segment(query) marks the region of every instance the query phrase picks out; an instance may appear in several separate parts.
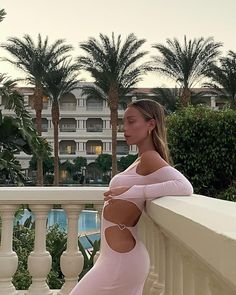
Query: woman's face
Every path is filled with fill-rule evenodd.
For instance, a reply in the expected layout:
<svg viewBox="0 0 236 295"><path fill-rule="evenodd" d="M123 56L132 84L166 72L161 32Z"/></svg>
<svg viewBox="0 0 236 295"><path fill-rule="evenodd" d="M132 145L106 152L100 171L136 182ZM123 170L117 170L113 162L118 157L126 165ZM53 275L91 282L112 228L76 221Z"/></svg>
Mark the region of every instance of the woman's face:
<svg viewBox="0 0 236 295"><path fill-rule="evenodd" d="M141 142L148 136L149 124L144 118L142 114L134 107L129 107L125 110L124 117L124 136L128 145L137 144Z"/></svg>

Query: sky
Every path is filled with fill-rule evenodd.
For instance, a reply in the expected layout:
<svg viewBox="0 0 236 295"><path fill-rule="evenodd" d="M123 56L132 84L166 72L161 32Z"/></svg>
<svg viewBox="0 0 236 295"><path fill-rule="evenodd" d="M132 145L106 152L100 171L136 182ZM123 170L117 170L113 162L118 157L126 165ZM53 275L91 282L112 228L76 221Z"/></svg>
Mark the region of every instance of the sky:
<svg viewBox="0 0 236 295"><path fill-rule="evenodd" d="M61 38L74 47L72 56L75 57L84 53L79 47L80 42L86 41L90 37L98 38L100 32L110 36L113 31L116 35L121 34L123 40L132 32L140 39L147 39L142 50L148 50L149 54L143 61L150 60L153 55L157 54L157 50L151 46L158 43L165 44L167 38L171 39L176 38L182 43L185 34L188 39L203 37L214 37L215 42L223 42L222 55L226 55L229 50L236 51L236 38L235 34L236 24L235 10L236 12L236 0L227 0L223 1L217 0L123 0L116 1L112 0L65 0L42 0L38 1L32 0L1 0L0 5L0 9L4 8L7 14L4 20L0 24L0 43L5 43L9 37L15 37L22 38L25 34L29 34L35 41L39 32L44 39L47 35L50 43ZM143 82L139 82L138 87L173 87L175 83L155 73L143 77ZM24 74L9 64L1 61L0 64L0 73L5 73L13 78L24 77ZM0 49L0 57L9 57L4 49ZM79 78L91 81L91 77L83 73Z"/></svg>

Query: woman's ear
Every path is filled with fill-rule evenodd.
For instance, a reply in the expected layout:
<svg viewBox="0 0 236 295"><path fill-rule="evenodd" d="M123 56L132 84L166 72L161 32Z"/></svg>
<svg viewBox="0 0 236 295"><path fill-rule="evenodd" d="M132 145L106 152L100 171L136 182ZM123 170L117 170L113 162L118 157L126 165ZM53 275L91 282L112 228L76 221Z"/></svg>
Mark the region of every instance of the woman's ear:
<svg viewBox="0 0 236 295"><path fill-rule="evenodd" d="M154 119L150 119L148 122L148 127L151 128L152 131L156 126L156 120Z"/></svg>

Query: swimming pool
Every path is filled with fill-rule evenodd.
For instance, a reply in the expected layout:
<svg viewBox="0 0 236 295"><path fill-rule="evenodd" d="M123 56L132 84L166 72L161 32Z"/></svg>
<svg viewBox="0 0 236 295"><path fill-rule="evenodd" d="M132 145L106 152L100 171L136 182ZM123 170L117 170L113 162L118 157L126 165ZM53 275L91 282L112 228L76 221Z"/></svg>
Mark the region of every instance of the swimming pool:
<svg viewBox="0 0 236 295"><path fill-rule="evenodd" d="M97 211L86 210L82 210L80 213L78 222L78 226L80 238L79 238L81 242L85 249L91 248L91 246L84 235L85 233L94 243L94 241L99 239L100 237L100 220ZM49 227L55 224L58 224L59 228L63 231L67 232L67 222L66 213L61 209L53 209L49 212L48 217L47 227ZM32 220L34 220L34 216L31 212L26 209L25 208L23 216L17 221L21 224L24 224L25 220L31 216L32 214Z"/></svg>

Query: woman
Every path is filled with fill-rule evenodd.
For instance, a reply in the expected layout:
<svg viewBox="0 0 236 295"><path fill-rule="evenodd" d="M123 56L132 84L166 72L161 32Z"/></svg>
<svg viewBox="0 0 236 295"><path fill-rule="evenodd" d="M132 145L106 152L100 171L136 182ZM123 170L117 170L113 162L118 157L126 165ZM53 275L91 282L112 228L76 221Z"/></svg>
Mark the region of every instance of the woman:
<svg viewBox="0 0 236 295"><path fill-rule="evenodd" d="M133 101L124 112L124 135L128 145L132 145L136 144L138 148L138 157L136 161L124 171L113 177L110 183L108 191L104 193L105 201L102 214L101 227L101 249L99 257L92 269L84 276L70 294L73 295L141 295L145 281L149 272L150 262L148 253L144 245L138 238L136 225L142 213L146 200L151 200L159 197L173 195L191 195L193 191L192 185L182 174L170 165L169 153L167 144L164 120L164 112L162 106L156 102L148 99Z"/></svg>

